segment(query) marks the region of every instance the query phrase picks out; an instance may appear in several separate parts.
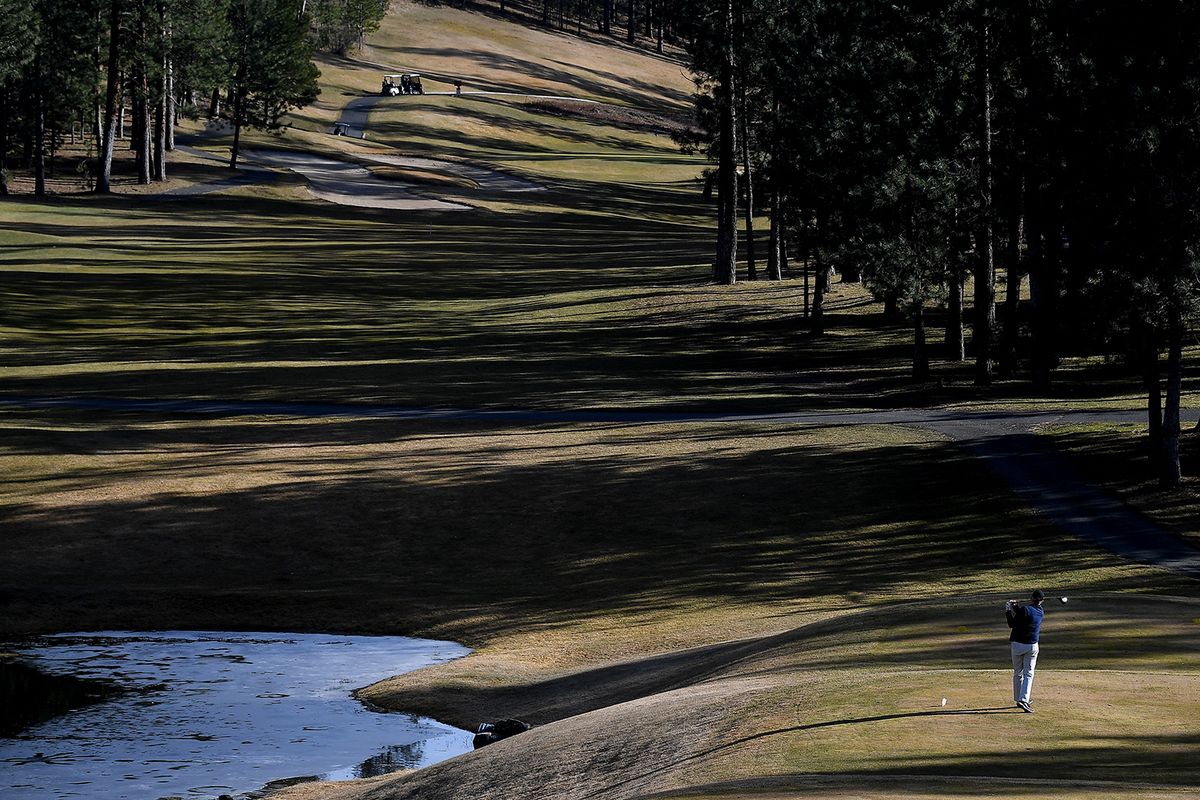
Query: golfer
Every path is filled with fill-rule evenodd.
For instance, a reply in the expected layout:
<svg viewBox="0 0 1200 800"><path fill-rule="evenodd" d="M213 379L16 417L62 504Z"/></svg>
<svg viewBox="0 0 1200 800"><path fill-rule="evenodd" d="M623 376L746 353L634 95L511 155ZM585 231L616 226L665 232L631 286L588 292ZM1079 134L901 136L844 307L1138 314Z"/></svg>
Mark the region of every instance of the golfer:
<svg viewBox="0 0 1200 800"><path fill-rule="evenodd" d="M1039 647L1040 629L1044 613L1043 607L1044 593L1039 589L1034 589L1029 603L1022 604L1014 600L1007 601L1005 607L1006 618L1010 629L1010 645L1013 668L1013 694L1015 704L1027 713L1033 713L1031 702L1031 693Z"/></svg>

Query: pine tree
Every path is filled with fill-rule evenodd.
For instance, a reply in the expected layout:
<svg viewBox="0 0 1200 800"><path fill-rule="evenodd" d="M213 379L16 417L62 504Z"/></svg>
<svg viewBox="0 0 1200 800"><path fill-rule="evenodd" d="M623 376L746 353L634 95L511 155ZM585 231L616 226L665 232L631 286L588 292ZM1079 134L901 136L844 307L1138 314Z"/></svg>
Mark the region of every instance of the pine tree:
<svg viewBox="0 0 1200 800"><path fill-rule="evenodd" d="M277 128L281 118L288 110L309 104L317 98L319 71L312 62L313 48L308 36L307 16L297 14L296 5L288 0L232 0L229 9L229 22L232 33L230 99L225 108L226 118L234 125L234 140L230 161L231 169L237 166L242 128L247 127L269 130Z"/></svg>

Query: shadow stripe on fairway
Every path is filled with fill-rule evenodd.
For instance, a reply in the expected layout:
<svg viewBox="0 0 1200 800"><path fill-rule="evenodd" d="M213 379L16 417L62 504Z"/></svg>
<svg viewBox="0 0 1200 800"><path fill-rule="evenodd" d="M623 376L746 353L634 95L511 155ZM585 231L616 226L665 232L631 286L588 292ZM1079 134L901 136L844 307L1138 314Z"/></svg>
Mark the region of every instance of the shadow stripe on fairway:
<svg viewBox="0 0 1200 800"><path fill-rule="evenodd" d="M730 413L695 411L614 410L444 409L371 404L0 395L0 407L31 408L63 408L81 410L224 416L276 415L298 417L340 417L545 423L762 423L828 425L905 425L930 430L962 445L1008 485L1028 506L1074 536L1130 560L1161 567L1200 581L1200 550L1125 505L1119 498L1082 480L1067 459L1029 429L1041 424L1071 422L1129 423L1143 421L1142 411L975 411L912 409L843 411L837 412ZM1190 425L1195 421L1197 409L1183 411Z"/></svg>

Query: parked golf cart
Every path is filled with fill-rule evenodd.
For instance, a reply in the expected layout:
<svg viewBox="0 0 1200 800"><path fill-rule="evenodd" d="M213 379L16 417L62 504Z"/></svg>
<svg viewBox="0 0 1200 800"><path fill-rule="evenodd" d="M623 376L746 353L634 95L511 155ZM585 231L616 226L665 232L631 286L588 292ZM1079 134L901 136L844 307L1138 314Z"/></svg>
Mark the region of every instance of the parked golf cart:
<svg viewBox="0 0 1200 800"><path fill-rule="evenodd" d="M343 122L334 122L331 133L335 136L348 136L350 132L348 124Z"/></svg>
<svg viewBox="0 0 1200 800"><path fill-rule="evenodd" d="M384 75L380 92L382 96L392 96L418 94L423 96L424 92L420 75L416 73L402 73L404 74Z"/></svg>
<svg viewBox="0 0 1200 800"><path fill-rule="evenodd" d="M530 730L532 726L524 721L513 719L505 719L490 723L481 723L473 740L473 749L478 749L498 741Z"/></svg>

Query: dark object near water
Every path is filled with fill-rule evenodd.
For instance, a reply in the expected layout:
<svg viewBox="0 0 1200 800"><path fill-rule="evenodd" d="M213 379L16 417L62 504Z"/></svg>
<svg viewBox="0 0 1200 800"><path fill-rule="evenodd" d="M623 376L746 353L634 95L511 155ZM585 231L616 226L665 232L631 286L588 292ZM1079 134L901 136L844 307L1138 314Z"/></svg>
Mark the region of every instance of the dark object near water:
<svg viewBox="0 0 1200 800"><path fill-rule="evenodd" d="M473 740L473 747L477 749L505 738L528 731L531 727L528 723L514 719L505 719L490 723L481 723Z"/></svg>
<svg viewBox="0 0 1200 800"><path fill-rule="evenodd" d="M5 709L0 721L0 736L13 736L25 728L76 708L100 702L123 691L112 684L66 676L46 674L24 663L4 660L0 662L0 708Z"/></svg>

